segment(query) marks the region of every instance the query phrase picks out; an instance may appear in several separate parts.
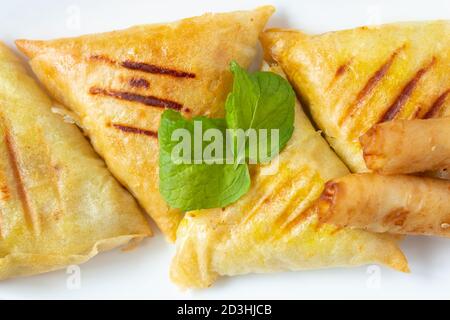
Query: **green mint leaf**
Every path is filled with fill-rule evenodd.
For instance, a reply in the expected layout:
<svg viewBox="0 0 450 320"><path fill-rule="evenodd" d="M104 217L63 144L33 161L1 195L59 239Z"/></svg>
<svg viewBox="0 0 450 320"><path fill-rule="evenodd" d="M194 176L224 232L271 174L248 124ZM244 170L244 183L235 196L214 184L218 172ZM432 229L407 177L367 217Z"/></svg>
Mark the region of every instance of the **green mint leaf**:
<svg viewBox="0 0 450 320"><path fill-rule="evenodd" d="M231 66L231 70L234 75L234 80L233 89L228 98L226 104L226 120L228 127L234 131L235 139L238 135L238 131L253 129L258 133L258 143L252 143L247 141L244 155L247 160L253 163L267 163L277 155L286 145L292 136L294 128L295 104L295 93L288 81L282 77L274 73L268 72L258 72L250 74L239 66L236 62L232 62ZM278 130L279 139L273 138L280 142L273 144L272 141L272 129ZM240 146L234 146L239 161L243 156ZM261 129L267 129L267 134L261 136ZM267 150L261 149L264 145Z"/></svg>
<svg viewBox="0 0 450 320"><path fill-rule="evenodd" d="M233 89L226 102L226 119L211 119L204 117L198 117L191 120L186 119L178 112L171 110L164 111L159 130L160 158L160 191L163 197L170 206L185 211L225 207L233 203L249 191L251 181L247 163L267 163L283 149L291 137L294 129L295 95L291 85L282 77L270 72L258 72L250 74L233 61L231 68L234 78ZM231 129L231 144L226 130Z"/></svg>
<svg viewBox="0 0 450 320"><path fill-rule="evenodd" d="M201 139L200 147L195 145L195 122L201 125L203 133L214 128L222 137L218 144L217 152L212 152L213 157L207 157L203 160L217 161L226 160L226 122L222 119L211 119L204 117L198 117L188 121L179 113L172 110L166 110L162 116L159 132L160 156L160 191L164 199L171 207L187 211L202 209L217 208L225 207L233 203L247 193L250 187L250 177L247 164L236 165L232 164L208 164L204 161L196 164L196 151L200 150L199 157L202 157L217 137L208 142ZM191 135L188 144L191 152L182 152L183 148L179 148L181 140L173 139L174 135L179 138L177 129L184 129ZM186 161L191 163L180 163L182 159ZM222 155L218 154L221 148Z"/></svg>

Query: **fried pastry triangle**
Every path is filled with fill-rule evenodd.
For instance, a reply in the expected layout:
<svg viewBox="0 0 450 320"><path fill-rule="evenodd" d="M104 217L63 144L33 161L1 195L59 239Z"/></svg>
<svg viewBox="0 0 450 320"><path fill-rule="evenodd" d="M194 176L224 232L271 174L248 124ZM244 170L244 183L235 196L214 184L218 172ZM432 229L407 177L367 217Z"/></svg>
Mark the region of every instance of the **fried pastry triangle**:
<svg viewBox="0 0 450 320"><path fill-rule="evenodd" d="M225 100L231 86L230 61L235 60L244 67L249 66L255 54L259 35L274 9L268 6L254 10L221 14L209 14L168 24L144 25L121 31L52 41L17 41L18 47L31 58L31 64L34 71L53 96L77 114L81 125L89 136L96 150L105 159L109 169L135 196L143 207L152 217L168 239L174 240L178 225L183 215L180 211L169 208L160 195L158 188L158 149L157 132L161 113L168 108L180 111L186 116L203 115L212 117L223 116Z"/></svg>
<svg viewBox="0 0 450 320"><path fill-rule="evenodd" d="M51 112L52 103L25 70L16 57L0 42L0 246L0 280L12 277L36 274L51 271L70 265L83 263L101 251L106 250L138 240L151 234L145 218L132 196L115 180L76 126L66 123L58 116Z"/></svg>
<svg viewBox="0 0 450 320"><path fill-rule="evenodd" d="M267 166L257 166L252 168L252 185L250 191L236 203L224 209L204 210L187 213L180 225L177 237L177 252L171 267L171 276L174 282L183 287L190 288L205 288L213 284L219 276L230 276L255 272L257 273L332 267L353 266L375 263L383 264L401 271L408 271L406 259L391 236L350 229L338 229L330 225L321 225L315 212L311 212L307 209L321 194L327 181L348 174L348 169L338 158L318 132L317 133L297 103L294 134L287 146L276 160ZM273 71L281 72L278 67L273 67Z"/></svg>
<svg viewBox="0 0 450 320"><path fill-rule="evenodd" d="M358 139L375 124L397 119L431 118L450 115L450 21L436 21L435 22L403 23L353 29L312 36L296 31L275 29L265 32L262 39L266 57L278 61L310 110L315 121L339 155L355 172L367 171Z"/></svg>

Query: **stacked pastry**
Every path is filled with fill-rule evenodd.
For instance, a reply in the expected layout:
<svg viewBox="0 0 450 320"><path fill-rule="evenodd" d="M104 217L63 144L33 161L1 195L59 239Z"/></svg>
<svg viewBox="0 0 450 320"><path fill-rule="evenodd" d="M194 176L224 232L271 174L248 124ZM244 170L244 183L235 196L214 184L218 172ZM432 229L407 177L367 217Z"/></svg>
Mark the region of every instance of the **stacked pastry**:
<svg viewBox="0 0 450 320"><path fill-rule="evenodd" d="M281 64L302 97L306 101L313 118L338 154L356 174L327 182L326 188L316 206L321 221L344 227L352 227L377 232L386 232L400 234L450 236L450 192L447 171L450 167L450 109L448 101L450 86L449 40L450 25L447 21L396 24L370 28L366 27L314 36L309 36L296 31L274 29L265 32L262 38L267 56ZM404 174L420 174L422 177Z"/></svg>
<svg viewBox="0 0 450 320"><path fill-rule="evenodd" d="M212 285L219 277L250 273L350 266L379 263L407 273L408 263L398 245L398 234L450 235L449 182L435 178L405 174L434 171L431 175L443 177L450 160L448 113L450 26L448 22L391 25L312 36L289 30L262 30L275 9L264 7L252 11L205 15L169 24L140 26L117 32L48 41L17 40L18 48L29 57L33 71L55 100L64 107L59 112L72 119L84 132L113 175L122 183L157 224L169 241L176 241L177 251L171 267L171 278L181 287L204 288ZM105 169L76 128L51 113L51 102L26 75L9 52L0 56L0 77L5 79L0 86L1 121L4 135L5 185L15 187L2 201L0 274L2 278L47 271L86 260L100 249L108 248L149 235L148 227L135 203ZM298 101L295 108L294 130L288 144L271 163L251 166L251 188L241 199L225 207L184 212L170 207L160 193L158 129L163 111L171 108L189 119L195 116L214 118L225 116L225 104L233 79L229 66L233 60L246 69L256 55L259 36L269 63L264 69L288 78L320 132L315 128ZM273 166L278 168L276 176L263 174ZM85 244L74 241L82 233ZM38 156L46 161L35 164Z"/></svg>

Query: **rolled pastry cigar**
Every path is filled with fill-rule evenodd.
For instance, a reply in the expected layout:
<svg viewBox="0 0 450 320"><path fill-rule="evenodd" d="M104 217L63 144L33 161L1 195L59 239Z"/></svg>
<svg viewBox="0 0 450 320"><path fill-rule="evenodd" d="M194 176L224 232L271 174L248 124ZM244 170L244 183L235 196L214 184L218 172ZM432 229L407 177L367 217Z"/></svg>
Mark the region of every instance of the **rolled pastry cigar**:
<svg viewBox="0 0 450 320"><path fill-rule="evenodd" d="M415 173L436 170L445 170L450 168L450 118L435 118L437 119L415 120L402 120L383 123L376 125L359 139L363 148L365 162L368 168L375 172L383 174L402 174Z"/></svg>
<svg viewBox="0 0 450 320"><path fill-rule="evenodd" d="M320 222L333 224L340 227L351 227L379 233L423 235L450 237L450 182L433 178L399 175L386 176L368 173L369 174L355 174L332 180L326 184L325 189L315 206L318 211Z"/></svg>

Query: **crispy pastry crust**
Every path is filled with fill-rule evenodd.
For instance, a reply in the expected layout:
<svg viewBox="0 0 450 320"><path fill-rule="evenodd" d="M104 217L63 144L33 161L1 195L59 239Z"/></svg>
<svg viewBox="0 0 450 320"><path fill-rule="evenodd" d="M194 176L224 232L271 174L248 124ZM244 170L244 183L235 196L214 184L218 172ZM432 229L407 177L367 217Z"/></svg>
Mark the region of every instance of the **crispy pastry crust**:
<svg viewBox="0 0 450 320"><path fill-rule="evenodd" d="M387 235L379 235L359 230L343 229L328 225L320 225L316 214L307 209L320 195L327 180L348 174L348 170L333 152L323 138L313 127L297 103L294 133L286 148L269 166L257 166L252 168L252 185L250 191L236 203L223 209L197 211L188 213L181 223L178 231L177 244L177 252L171 266L171 279L180 286L187 288L205 288L210 286L221 276L231 276L243 274L351 266L380 263L401 271L408 271L407 261L398 246L394 237ZM281 72L279 68L273 67L272 71Z"/></svg>
<svg viewBox="0 0 450 320"><path fill-rule="evenodd" d="M401 23L352 29L311 36L298 31L277 29L268 30L261 36L266 57L279 62L296 89L318 126L325 134L328 141L353 172L368 172L358 138L376 124L391 120L437 118L450 115L450 21L429 21L431 22Z"/></svg>
<svg viewBox="0 0 450 320"><path fill-rule="evenodd" d="M52 103L30 76L27 75L21 63L4 45L0 43L0 244L0 280L13 277L37 274L83 263L102 251L107 250L130 243L134 243L151 234L147 221L132 196L115 180L75 125L66 123L51 111Z"/></svg>
<svg viewBox="0 0 450 320"><path fill-rule="evenodd" d="M324 223L330 223L342 227L351 227L381 233L389 232L394 234L427 235L450 237L450 181L429 178L401 175L385 176L374 174L354 174L333 180L327 183L324 191L317 205L320 221Z"/></svg>
<svg viewBox="0 0 450 320"><path fill-rule="evenodd" d="M235 60L244 67L249 66L256 53L259 34L274 11L273 7L267 6L255 10L218 14L209 14L166 24L138 26L125 30L70 39L47 41L37 41L21 40L16 42L19 49L31 58L30 64L37 76L55 98L76 113L81 121L81 125L89 136L96 150L105 160L110 170L134 195L170 241L174 241L179 223L183 216L181 211L169 208L158 191L159 179L158 168L159 158L157 134L160 117L164 109L174 109L189 117L197 115L220 117L224 115L224 103L231 86L230 61Z"/></svg>
<svg viewBox="0 0 450 320"><path fill-rule="evenodd" d="M443 118L439 119L393 121L380 124L375 126L359 139L363 149L364 158L368 168L376 172L383 174L404 174L446 169L450 169L450 118Z"/></svg>

